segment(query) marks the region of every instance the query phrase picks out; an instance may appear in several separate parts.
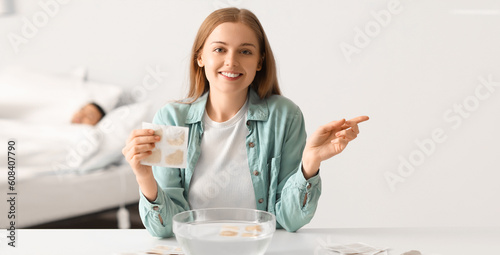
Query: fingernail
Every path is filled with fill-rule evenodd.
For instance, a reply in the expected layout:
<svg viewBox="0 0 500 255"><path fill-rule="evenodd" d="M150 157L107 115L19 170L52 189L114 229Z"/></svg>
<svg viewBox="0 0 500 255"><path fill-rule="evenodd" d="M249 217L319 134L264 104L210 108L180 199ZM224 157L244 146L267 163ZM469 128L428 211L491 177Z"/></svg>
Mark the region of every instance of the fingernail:
<svg viewBox="0 0 500 255"><path fill-rule="evenodd" d="M151 134L154 134L154 130L149 130L150 135Z"/></svg>
<svg viewBox="0 0 500 255"><path fill-rule="evenodd" d="M160 140L160 136L155 136L155 140Z"/></svg>

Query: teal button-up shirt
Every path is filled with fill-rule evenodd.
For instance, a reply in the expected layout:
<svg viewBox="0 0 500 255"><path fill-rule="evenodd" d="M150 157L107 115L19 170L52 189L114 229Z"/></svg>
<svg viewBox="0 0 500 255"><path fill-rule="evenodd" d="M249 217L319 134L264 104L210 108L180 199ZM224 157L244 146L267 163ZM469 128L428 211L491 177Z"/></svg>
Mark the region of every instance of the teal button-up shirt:
<svg viewBox="0 0 500 255"><path fill-rule="evenodd" d="M298 106L284 96L274 95L266 99L261 99L253 89L249 89L248 97L249 105L247 116L247 126L249 133L246 139L246 148L251 176L255 194L257 209L267 211L276 215L277 227L293 232L310 222L316 210L321 191L321 182L319 174L307 180L303 177L301 161L306 141L305 126L303 116ZM153 167L153 173L158 185L158 194L155 201L149 202L140 192L139 210L142 221L147 229L153 236L162 237L172 236L172 218L175 214L190 209L187 201L190 182L201 151L200 146L203 135L203 116L208 96L207 92L192 104L176 103L170 103L161 108L156 114L153 121L154 124L189 127L189 134L187 164L186 168L177 168ZM162 217L163 225L158 217ZM304 205L306 194L307 198Z"/></svg>

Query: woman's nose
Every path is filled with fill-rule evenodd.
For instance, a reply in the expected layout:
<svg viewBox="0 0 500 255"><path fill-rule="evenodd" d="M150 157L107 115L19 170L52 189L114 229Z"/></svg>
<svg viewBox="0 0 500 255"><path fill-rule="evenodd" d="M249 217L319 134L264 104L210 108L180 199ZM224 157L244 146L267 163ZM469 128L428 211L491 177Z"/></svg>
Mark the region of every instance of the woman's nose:
<svg viewBox="0 0 500 255"><path fill-rule="evenodd" d="M236 52L232 51L229 51L226 55L225 62L225 66L236 66L238 65L238 61Z"/></svg>

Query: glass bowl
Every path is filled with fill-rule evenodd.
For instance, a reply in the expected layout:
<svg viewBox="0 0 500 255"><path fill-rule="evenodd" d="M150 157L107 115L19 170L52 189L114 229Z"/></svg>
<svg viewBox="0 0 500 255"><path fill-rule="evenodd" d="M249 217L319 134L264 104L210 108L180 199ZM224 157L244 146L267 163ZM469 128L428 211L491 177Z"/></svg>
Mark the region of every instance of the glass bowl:
<svg viewBox="0 0 500 255"><path fill-rule="evenodd" d="M175 215L173 218L173 231L179 244L187 255L232 255L236 254L241 255L263 255L268 247L276 228L276 220L273 214L263 211L250 209L230 208L215 208L213 209L203 209L186 211Z"/></svg>

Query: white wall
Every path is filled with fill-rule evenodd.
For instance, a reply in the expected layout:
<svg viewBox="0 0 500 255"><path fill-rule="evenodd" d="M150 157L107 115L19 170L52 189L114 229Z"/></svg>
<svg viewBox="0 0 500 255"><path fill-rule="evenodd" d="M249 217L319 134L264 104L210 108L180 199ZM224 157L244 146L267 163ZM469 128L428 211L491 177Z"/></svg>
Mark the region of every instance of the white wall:
<svg viewBox="0 0 500 255"><path fill-rule="evenodd" d="M8 39L14 33L21 36L25 18L31 20L46 11L35 1L19 1L17 15L0 18L0 67L12 64L21 64L48 70L61 71L83 65L89 68L89 79L119 84L135 92L141 86L149 66L169 73L161 82L161 86L147 90L147 97L139 100L153 100L157 108L169 100L183 98L187 81L187 61L194 36L203 19L214 9L231 4L253 10L264 25L278 62L280 80L284 93L301 107L306 119L308 133L312 133L318 126L333 120L369 114L371 120L361 125L361 135L342 154L322 164L323 193L317 214L308 227L500 226L499 184L500 126L500 33L500 2L492 0L469 1L463 0L432 1L428 0L286 1L217 0L213 1L133 0L71 0L65 4L25 43L18 45L18 53ZM371 12L379 13L392 13L381 26ZM363 41L356 29L370 29L372 36ZM398 179L392 190L386 178L387 174ZM342 47L354 50L348 57L343 53ZM415 141L427 147L426 155ZM402 166L402 159L410 162L411 166ZM40 0L40 4L54 1ZM484 87L483 82L494 86ZM434 136L436 142L429 143Z"/></svg>

